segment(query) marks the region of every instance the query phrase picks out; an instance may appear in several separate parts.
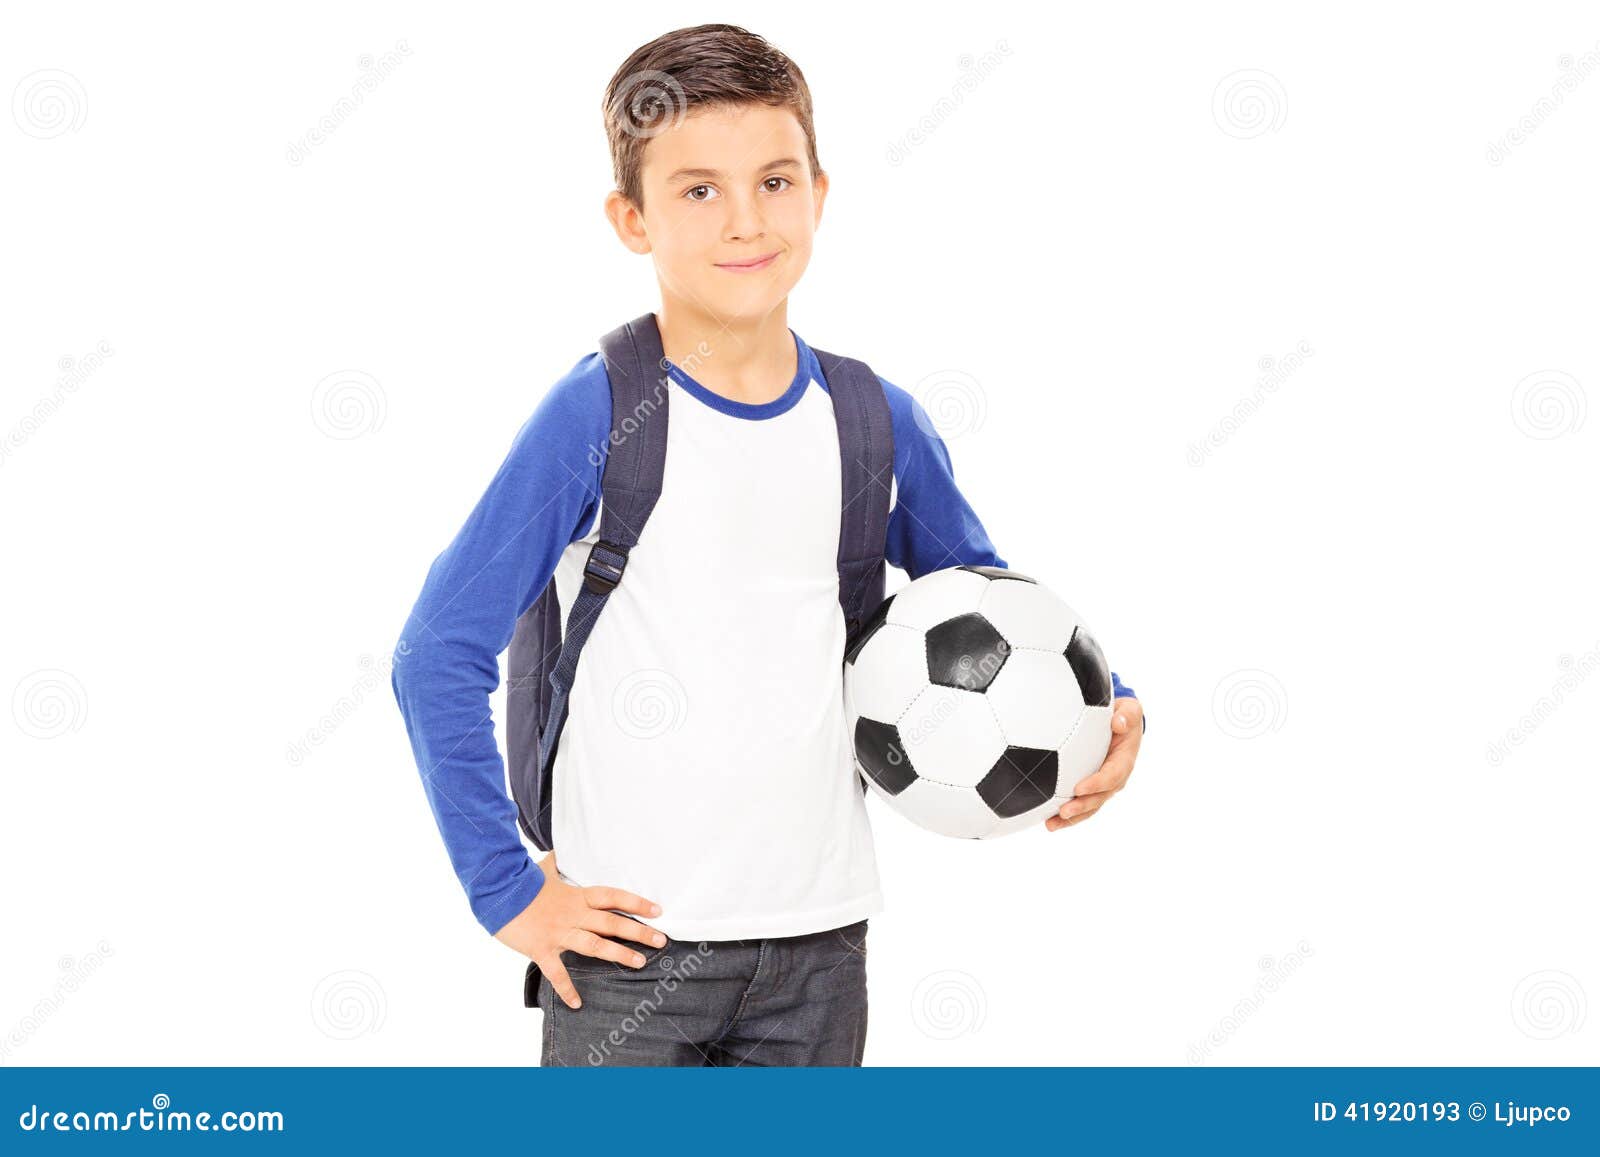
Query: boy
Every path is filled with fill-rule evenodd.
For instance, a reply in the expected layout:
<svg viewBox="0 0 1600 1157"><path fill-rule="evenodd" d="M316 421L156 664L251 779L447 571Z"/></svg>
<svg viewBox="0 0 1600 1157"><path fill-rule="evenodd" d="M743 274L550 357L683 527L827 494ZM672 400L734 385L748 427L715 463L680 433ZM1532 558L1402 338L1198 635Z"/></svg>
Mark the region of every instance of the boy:
<svg viewBox="0 0 1600 1157"><path fill-rule="evenodd" d="M845 636L839 594L840 444L825 374L815 352L787 326L787 297L807 266L829 181L817 161L809 90L797 66L759 37L727 24L673 31L635 51L613 77L603 101L617 184L605 209L622 244L655 262L669 444L659 498L581 654L553 778L555 850L535 866L520 839L487 704L516 623L553 578L575 588L599 531L598 503L614 423L605 361L589 353L542 399L455 541L435 561L397 649L394 684L431 806L477 919L500 940L530 958L530 999L545 1009L542 1064L860 1065L866 1029L866 918L882 909L868 821L845 730L841 674ZM961 564L1006 566L954 482L948 453L921 408L904 390L880 379L893 421L893 493L883 557L914 577ZM1129 778L1143 725L1141 706L1113 675L1116 712L1109 758L1046 826L1055 831L1089 817Z"/></svg>

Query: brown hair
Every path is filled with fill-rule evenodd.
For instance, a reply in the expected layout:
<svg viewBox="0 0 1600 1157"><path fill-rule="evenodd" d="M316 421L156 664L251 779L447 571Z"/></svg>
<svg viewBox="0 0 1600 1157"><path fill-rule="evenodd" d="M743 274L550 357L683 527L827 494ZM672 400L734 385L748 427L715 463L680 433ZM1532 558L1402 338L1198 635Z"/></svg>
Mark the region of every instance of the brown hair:
<svg viewBox="0 0 1600 1157"><path fill-rule="evenodd" d="M802 73L792 60L759 36L730 24L706 24L672 31L636 49L622 64L607 86L603 100L603 111L617 189L642 211L643 197L640 176L645 147L650 138L678 124L691 109L753 103L791 109L806 136L812 178L821 171L816 148L811 95Z"/></svg>

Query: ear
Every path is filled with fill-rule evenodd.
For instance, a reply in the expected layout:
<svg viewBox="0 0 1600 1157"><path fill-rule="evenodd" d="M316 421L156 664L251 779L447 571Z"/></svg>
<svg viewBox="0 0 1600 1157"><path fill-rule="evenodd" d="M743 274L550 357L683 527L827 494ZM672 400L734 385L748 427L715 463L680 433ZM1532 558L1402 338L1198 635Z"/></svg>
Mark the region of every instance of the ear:
<svg viewBox="0 0 1600 1157"><path fill-rule="evenodd" d="M829 180L826 171L820 171L813 182L814 194L814 229L820 226L824 204L829 186Z"/></svg>
<svg viewBox="0 0 1600 1157"><path fill-rule="evenodd" d="M612 190L605 198L604 211L618 237L629 250L637 254L650 253L651 246L643 225L642 212L619 190Z"/></svg>

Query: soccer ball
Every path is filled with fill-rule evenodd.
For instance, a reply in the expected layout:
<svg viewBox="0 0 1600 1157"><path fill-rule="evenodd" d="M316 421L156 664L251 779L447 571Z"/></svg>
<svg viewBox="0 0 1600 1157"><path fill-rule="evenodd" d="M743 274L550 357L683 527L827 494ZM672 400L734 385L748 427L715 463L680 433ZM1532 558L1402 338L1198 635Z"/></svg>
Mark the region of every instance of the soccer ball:
<svg viewBox="0 0 1600 1157"><path fill-rule="evenodd" d="M1112 738L1112 679L1106 659L1080 618L1056 595L1028 576L996 567L961 566L930 573L910 583L882 603L847 652L845 664L846 715L858 769L874 792L896 811L925 829L957 838L992 838L1041 824L1072 796L1073 785L1102 765Z"/></svg>

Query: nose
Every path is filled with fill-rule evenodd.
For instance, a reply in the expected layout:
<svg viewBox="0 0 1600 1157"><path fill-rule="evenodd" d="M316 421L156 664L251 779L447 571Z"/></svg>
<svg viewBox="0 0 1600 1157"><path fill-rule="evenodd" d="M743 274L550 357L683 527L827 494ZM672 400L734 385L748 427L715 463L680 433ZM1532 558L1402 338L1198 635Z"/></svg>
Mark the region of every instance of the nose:
<svg viewBox="0 0 1600 1157"><path fill-rule="evenodd" d="M744 193L731 196L727 199L728 213L725 225L725 238L729 241L742 241L765 236L764 221L758 201L752 194Z"/></svg>

